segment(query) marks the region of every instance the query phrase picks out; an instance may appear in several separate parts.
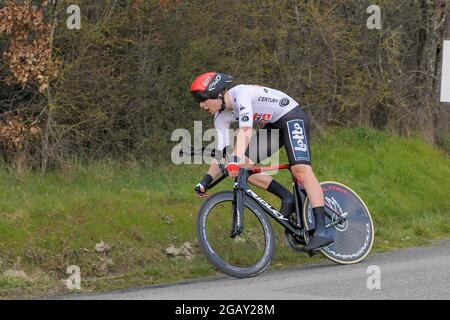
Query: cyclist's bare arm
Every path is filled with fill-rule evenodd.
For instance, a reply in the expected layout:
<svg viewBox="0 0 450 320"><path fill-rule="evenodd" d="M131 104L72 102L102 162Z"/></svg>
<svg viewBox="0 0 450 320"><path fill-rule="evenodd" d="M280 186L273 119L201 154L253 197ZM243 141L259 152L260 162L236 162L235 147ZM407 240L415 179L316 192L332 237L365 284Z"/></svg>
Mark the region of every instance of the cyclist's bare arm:
<svg viewBox="0 0 450 320"><path fill-rule="evenodd" d="M236 145L233 151L233 155L238 156L240 160L241 159L240 163L242 166L248 168L255 164L250 163L250 161L243 161L245 157L245 153L247 149L253 134L252 127L244 126L246 127L241 127L238 131L236 139Z"/></svg>
<svg viewBox="0 0 450 320"><path fill-rule="evenodd" d="M215 179L222 174L222 173L219 167L217 159L213 159L210 165L209 169L207 173L208 174L214 179Z"/></svg>
<svg viewBox="0 0 450 320"><path fill-rule="evenodd" d="M248 181L249 183L258 187L265 190L267 189L273 179L271 176L266 173L259 173L253 175L249 177ZM207 173L213 177L213 179L215 179L222 174L222 173L218 165L218 163L217 159L213 159L210 165L209 169ZM255 165L251 160L244 156L243 161L249 165L246 167L251 167Z"/></svg>

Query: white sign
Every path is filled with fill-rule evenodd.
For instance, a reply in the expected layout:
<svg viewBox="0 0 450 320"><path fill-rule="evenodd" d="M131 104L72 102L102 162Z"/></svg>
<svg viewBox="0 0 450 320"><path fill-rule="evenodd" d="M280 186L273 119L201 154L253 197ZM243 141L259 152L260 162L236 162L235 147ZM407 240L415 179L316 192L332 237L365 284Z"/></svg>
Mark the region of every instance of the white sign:
<svg viewBox="0 0 450 320"><path fill-rule="evenodd" d="M442 76L441 89L441 102L450 102L450 41L444 41L443 52Z"/></svg>

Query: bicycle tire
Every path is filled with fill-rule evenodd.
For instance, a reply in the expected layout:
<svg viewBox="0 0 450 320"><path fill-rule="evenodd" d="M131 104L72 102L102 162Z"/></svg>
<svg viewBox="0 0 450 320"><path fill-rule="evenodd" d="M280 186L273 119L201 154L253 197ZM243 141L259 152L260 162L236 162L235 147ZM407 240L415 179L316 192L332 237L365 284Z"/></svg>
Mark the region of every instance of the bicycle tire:
<svg viewBox="0 0 450 320"><path fill-rule="evenodd" d="M232 191L221 191L210 196L202 205L199 209L196 222L197 239L199 243L199 247L210 263L214 265L219 271L236 278L244 278L253 277L266 270L269 266L274 254L275 246L275 238L272 227L264 211L255 201L248 197L244 197L244 206L246 209L244 212L244 234L246 231L246 220L248 221L250 212L255 215L262 227L264 235L264 250L261 259L256 263L248 267L239 267L223 260L209 242L206 228L208 218L214 207L224 202L228 202L232 203L234 194ZM230 223L231 221L231 213L230 215Z"/></svg>

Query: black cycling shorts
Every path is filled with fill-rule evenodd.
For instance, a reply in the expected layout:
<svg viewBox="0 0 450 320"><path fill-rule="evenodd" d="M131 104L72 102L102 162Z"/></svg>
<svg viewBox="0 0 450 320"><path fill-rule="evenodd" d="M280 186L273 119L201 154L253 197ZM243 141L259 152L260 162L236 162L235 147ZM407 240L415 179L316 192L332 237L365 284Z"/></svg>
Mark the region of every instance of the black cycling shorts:
<svg viewBox="0 0 450 320"><path fill-rule="evenodd" d="M301 107L297 106L274 123L268 123L253 136L246 151L246 156L256 164L271 156L283 146L285 147L290 165L304 164L311 165L310 138L310 126L308 117Z"/></svg>

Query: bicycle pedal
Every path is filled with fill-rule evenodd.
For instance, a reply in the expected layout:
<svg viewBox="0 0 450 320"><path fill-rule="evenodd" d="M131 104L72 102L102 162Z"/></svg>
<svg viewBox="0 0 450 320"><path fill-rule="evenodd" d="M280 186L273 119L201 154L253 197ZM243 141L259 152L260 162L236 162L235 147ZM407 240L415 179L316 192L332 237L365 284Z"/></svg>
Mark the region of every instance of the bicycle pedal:
<svg viewBox="0 0 450 320"><path fill-rule="evenodd" d="M319 249L315 249L311 251L307 251L305 250L303 251L309 255L309 257L312 257L317 254L320 253L322 248L317 248Z"/></svg>
<svg viewBox="0 0 450 320"><path fill-rule="evenodd" d="M307 252L310 258L311 257L312 257L318 253L319 253L320 250L312 250L314 251L309 251Z"/></svg>

